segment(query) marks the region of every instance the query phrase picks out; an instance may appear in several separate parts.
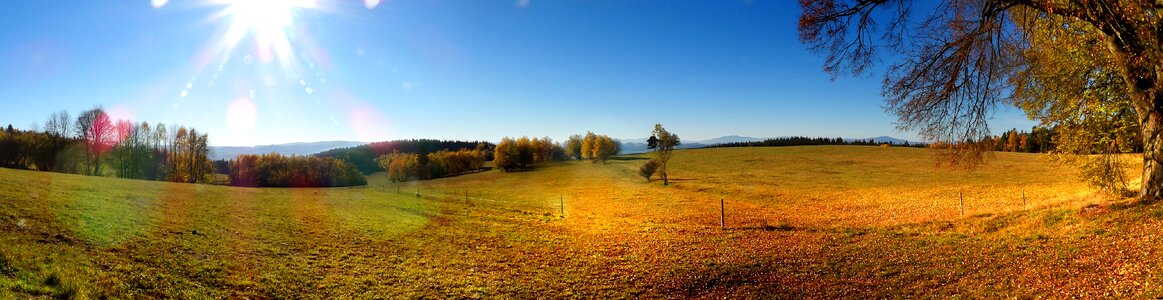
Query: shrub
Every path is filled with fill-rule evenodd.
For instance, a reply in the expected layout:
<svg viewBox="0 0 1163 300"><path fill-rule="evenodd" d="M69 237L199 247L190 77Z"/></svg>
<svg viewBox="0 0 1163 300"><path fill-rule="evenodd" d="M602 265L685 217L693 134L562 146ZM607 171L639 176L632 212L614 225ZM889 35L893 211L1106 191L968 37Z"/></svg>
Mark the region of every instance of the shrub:
<svg viewBox="0 0 1163 300"><path fill-rule="evenodd" d="M651 181L651 177L656 173L660 165L660 163L656 160L652 159L641 166L639 170L639 175L645 178L649 182Z"/></svg>

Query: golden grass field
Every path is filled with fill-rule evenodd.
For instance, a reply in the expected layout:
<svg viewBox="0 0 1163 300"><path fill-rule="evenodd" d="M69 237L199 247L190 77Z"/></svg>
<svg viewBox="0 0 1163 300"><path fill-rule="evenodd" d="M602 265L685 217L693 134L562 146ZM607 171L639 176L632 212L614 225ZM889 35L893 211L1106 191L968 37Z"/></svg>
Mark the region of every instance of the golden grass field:
<svg viewBox="0 0 1163 300"><path fill-rule="evenodd" d="M650 183L635 174L647 155L620 156L606 164L585 162L552 163L519 173L486 172L423 182L391 183L381 174L370 177L368 187L319 189L257 189L126 180L0 169L0 298L44 297L185 298L766 298L1001 297L1163 297L1163 259L1163 206L1136 204L1095 193L1077 180L1073 171L1035 154L996 153L984 167L969 171L937 168L928 149L851 146L678 150L671 165L672 186ZM720 229L720 198L725 203L726 229Z"/></svg>

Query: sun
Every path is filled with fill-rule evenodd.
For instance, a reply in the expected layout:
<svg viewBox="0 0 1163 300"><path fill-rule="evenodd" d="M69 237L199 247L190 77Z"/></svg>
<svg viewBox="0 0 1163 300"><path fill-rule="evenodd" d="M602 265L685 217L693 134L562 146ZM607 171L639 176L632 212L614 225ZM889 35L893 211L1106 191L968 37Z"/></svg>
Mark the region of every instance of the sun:
<svg viewBox="0 0 1163 300"><path fill-rule="evenodd" d="M218 44L219 50L228 52L236 47L240 42L248 37L253 38L257 56L260 61L267 62L277 59L282 65L287 66L293 63L294 57L294 50L288 33L293 27L295 20L295 10L305 8L315 8L315 3L311 0L222 0L218 2L226 7L218 15L230 23Z"/></svg>
<svg viewBox="0 0 1163 300"><path fill-rule="evenodd" d="M232 26L236 26L242 29L248 30L258 33L266 33L282 31L286 27L291 24L293 18L292 9L302 5L304 1L266 0L234 0L228 5L224 12L232 18Z"/></svg>

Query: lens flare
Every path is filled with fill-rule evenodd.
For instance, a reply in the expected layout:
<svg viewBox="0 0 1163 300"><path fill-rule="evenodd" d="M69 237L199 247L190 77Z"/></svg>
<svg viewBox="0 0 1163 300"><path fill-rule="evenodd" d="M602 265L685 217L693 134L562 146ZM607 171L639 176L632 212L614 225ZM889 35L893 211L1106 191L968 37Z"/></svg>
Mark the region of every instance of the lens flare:
<svg viewBox="0 0 1163 300"><path fill-rule="evenodd" d="M227 109L227 121L230 128L236 136L244 136L253 131L257 122L257 109L253 102L247 97L243 97L232 102Z"/></svg>
<svg viewBox="0 0 1163 300"><path fill-rule="evenodd" d="M124 104L119 104L105 109L105 112L111 120L115 122L119 120L125 120L130 121L135 120L135 114L133 109Z"/></svg>

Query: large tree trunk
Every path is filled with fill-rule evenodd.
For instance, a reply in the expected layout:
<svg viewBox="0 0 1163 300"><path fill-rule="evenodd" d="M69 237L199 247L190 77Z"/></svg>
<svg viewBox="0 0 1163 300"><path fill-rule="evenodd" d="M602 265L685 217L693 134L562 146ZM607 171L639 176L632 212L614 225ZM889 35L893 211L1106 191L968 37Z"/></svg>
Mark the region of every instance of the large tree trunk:
<svg viewBox="0 0 1163 300"><path fill-rule="evenodd" d="M1143 144L1143 173L1140 192L1140 202L1152 202L1163 199L1163 89L1158 81L1163 78L1163 64L1160 60L1161 56L1157 45L1149 49L1130 33L1122 34L1117 30L1109 27L1101 27L1107 35L1108 44L1121 74L1127 85L1128 95L1139 119Z"/></svg>
<svg viewBox="0 0 1163 300"><path fill-rule="evenodd" d="M1141 183L1140 202L1153 202L1163 199L1163 84L1158 83L1163 77L1163 62L1158 47L1152 51L1143 51L1147 54L1126 60L1128 67L1124 69L1124 75L1128 82L1132 104L1136 109L1141 124L1143 143L1143 174Z"/></svg>
<svg viewBox="0 0 1163 300"><path fill-rule="evenodd" d="M1145 117L1140 118L1142 122L1141 126L1142 130L1143 146L1143 166L1142 183L1140 196L1140 200L1146 202L1152 202L1163 198L1163 111L1155 110L1147 113ZM1163 101L1163 96L1158 91L1149 96L1154 98L1152 102Z"/></svg>

